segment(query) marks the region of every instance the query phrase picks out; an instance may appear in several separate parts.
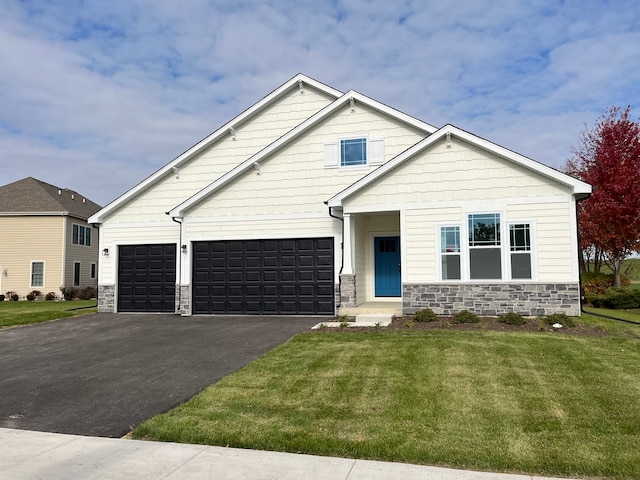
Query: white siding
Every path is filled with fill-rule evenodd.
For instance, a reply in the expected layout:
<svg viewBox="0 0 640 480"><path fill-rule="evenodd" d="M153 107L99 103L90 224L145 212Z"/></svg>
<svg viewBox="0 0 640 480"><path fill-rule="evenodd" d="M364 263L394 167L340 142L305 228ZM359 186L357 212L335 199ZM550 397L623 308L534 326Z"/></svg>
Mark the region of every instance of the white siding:
<svg viewBox="0 0 640 480"><path fill-rule="evenodd" d="M438 240L436 236L437 225L444 223L463 223L464 217L461 207L451 207L447 208L439 208L415 210L407 210L404 214L405 231L403 232L407 259L404 263L403 274L403 283L419 283L434 282L438 280L438 254L437 250Z"/></svg>
<svg viewBox="0 0 640 480"><path fill-rule="evenodd" d="M417 130L361 105L352 113L348 105L299 138L261 162L259 174L251 168L232 183L217 191L190 211L187 216L247 215L292 214L326 212L327 208L324 202L337 193L377 167L325 168L324 150L327 143L344 136L364 134L373 138L384 138L385 160L392 158L422 138L423 134Z"/></svg>
<svg viewBox="0 0 640 480"><path fill-rule="evenodd" d="M357 207L375 207L379 205L404 205L413 203L452 202L475 200L500 200L505 198L534 197L568 194L569 190L556 182L464 142L457 140L447 149L444 143L435 145L410 159L383 177L345 201L345 211L357 211Z"/></svg>
<svg viewBox="0 0 640 480"><path fill-rule="evenodd" d="M133 199L109 217L108 221L123 222L154 222L167 220L165 213L218 178L238 164L245 160L330 103L332 99L308 86L302 95L297 88L287 93L277 102L244 123L235 127L235 141L230 133L224 136L204 151L180 167L178 179L172 172L168 172L163 179Z"/></svg>

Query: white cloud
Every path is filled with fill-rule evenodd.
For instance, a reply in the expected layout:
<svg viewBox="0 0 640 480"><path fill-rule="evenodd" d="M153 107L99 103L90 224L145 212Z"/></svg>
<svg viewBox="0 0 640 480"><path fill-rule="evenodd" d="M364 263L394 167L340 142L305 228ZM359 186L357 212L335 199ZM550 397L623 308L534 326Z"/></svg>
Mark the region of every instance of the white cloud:
<svg viewBox="0 0 640 480"><path fill-rule="evenodd" d="M225 0L139 0L107 2L97 0L4 2L0 8L0 125L0 185L29 175L77 190L104 205L300 71L341 90L354 89L435 125L451 123L557 168L563 164L584 123L590 124L611 105L633 104L640 91L640 39L637 29L640 13L632 0L621 0L615 3L593 0L509 2L465 0L459 2L362 0L324 2Z"/></svg>

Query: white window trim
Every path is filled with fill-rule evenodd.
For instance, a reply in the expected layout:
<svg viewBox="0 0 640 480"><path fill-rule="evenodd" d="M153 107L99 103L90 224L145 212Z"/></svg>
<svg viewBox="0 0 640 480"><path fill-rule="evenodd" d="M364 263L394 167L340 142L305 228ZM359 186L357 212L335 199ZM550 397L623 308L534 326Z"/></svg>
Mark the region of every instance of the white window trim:
<svg viewBox="0 0 640 480"><path fill-rule="evenodd" d="M468 275L466 272L467 268L466 254L464 252L464 242L466 238L465 235L464 225L459 223L441 223L436 225L437 253L437 275L438 281L448 283L459 283L464 282ZM441 229L446 227L455 227L459 228L460 234L460 250L458 253L460 257L461 279L443 279L442 264L442 248Z"/></svg>
<svg viewBox="0 0 640 480"><path fill-rule="evenodd" d="M463 223L452 222L440 223L435 224L437 269L437 281L443 283L487 283L534 282L538 281L538 251L536 221L532 219L510 219L506 220L504 211L497 209L486 211L471 211L463 213ZM500 214L500 232L501 240L500 244L501 260L501 279L470 279L470 248L498 248L493 246L485 247L469 247L469 215L488 214L496 214ZM516 224L529 224L530 228L531 256L531 279L513 279L511 275L511 259L509 226ZM440 231L442 227L460 227L461 243L460 247L461 265L461 280L446 280L442 279L441 248L441 236Z"/></svg>
<svg viewBox="0 0 640 480"><path fill-rule="evenodd" d="M73 287L78 287L80 286L82 282L82 278L81 263L80 261L74 261L73 264L73 270L72 274L73 276L72 281ZM76 267L75 266L76 264L79 265L78 271L79 270L78 280L78 284L76 284L75 279L75 271Z"/></svg>
<svg viewBox="0 0 640 480"><path fill-rule="evenodd" d="M75 223L72 223L71 234L71 244L75 246L82 247L91 247L91 245L87 245L86 242L87 235L86 234L86 230L88 229L92 229L91 225L87 225ZM74 225L78 227L78 242L80 238L80 227L83 227L85 230L85 234L83 238L83 242L82 244L73 242L73 229ZM94 238L93 231L90 235L92 245L95 240Z"/></svg>
<svg viewBox="0 0 640 480"><path fill-rule="evenodd" d="M44 288L45 284L46 274L46 264L45 260L32 260L30 263L30 275L29 273L30 279L30 288ZM34 285L32 284L33 280L33 264L36 263L42 263L43 267L42 278L42 285Z"/></svg>
<svg viewBox="0 0 640 480"><path fill-rule="evenodd" d="M355 170L369 168L370 156L370 142L368 134L356 134L337 138L337 154L338 168L341 170ZM347 140L359 140L364 138L366 145L366 162L363 164L342 166L341 148L341 142Z"/></svg>

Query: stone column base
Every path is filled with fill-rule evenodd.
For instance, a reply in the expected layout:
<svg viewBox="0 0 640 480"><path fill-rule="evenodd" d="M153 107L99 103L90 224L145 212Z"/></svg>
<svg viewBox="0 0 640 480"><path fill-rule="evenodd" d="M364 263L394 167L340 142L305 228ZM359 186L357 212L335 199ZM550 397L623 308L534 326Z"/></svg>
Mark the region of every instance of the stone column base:
<svg viewBox="0 0 640 480"><path fill-rule="evenodd" d="M114 313L116 308L115 289L115 285L98 285L98 313Z"/></svg>
<svg viewBox="0 0 640 480"><path fill-rule="evenodd" d="M348 275L344 274L340 276L340 307L356 307L356 275Z"/></svg>

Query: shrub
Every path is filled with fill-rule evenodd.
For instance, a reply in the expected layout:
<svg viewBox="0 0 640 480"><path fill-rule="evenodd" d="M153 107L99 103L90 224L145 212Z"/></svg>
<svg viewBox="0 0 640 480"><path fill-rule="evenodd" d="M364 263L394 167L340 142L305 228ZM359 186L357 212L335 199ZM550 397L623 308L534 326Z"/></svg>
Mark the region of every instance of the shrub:
<svg viewBox="0 0 640 480"><path fill-rule="evenodd" d="M36 296L31 293L28 293L26 296L27 300L30 301L31 301L35 300Z"/></svg>
<svg viewBox="0 0 640 480"><path fill-rule="evenodd" d="M583 293L586 297L603 294L610 288L614 286L615 278L613 274L608 274L601 272L583 272L581 276ZM626 287L630 286L630 279L625 275L621 275L621 286Z"/></svg>
<svg viewBox="0 0 640 480"><path fill-rule="evenodd" d="M413 315L413 320L416 322L432 322L438 320L438 316L431 309L427 308L421 310L417 312Z"/></svg>
<svg viewBox="0 0 640 480"><path fill-rule="evenodd" d="M624 290L608 289L604 295L599 295L591 298L590 301L593 306L599 308L624 309L633 309L640 308L640 290L632 290L630 289Z"/></svg>
<svg viewBox="0 0 640 480"><path fill-rule="evenodd" d="M97 291L95 287L85 287L85 288L79 291L78 294L78 298L81 300L89 300L97 297Z"/></svg>
<svg viewBox="0 0 640 480"><path fill-rule="evenodd" d="M11 301L18 301L19 299L19 297L16 292L12 291L8 291L7 293L6 291L6 297Z"/></svg>
<svg viewBox="0 0 640 480"><path fill-rule="evenodd" d="M56 295L55 292L48 292L45 296L45 300L50 301L54 300L56 299Z"/></svg>
<svg viewBox="0 0 640 480"><path fill-rule="evenodd" d="M454 320L458 323L478 323L480 320L478 316L474 313L467 310L462 310L454 315Z"/></svg>
<svg viewBox="0 0 640 480"><path fill-rule="evenodd" d="M64 299L68 301L74 299L78 294L78 289L73 287L60 287L60 290L62 294Z"/></svg>
<svg viewBox="0 0 640 480"><path fill-rule="evenodd" d="M522 315L516 312L509 312L499 316L498 321L506 324L513 325L523 325L527 322Z"/></svg>
<svg viewBox="0 0 640 480"><path fill-rule="evenodd" d="M556 323L560 324L564 327L575 327L575 323L574 319L568 316L564 313L556 313L546 316L542 317L542 322L547 325L552 325Z"/></svg>

